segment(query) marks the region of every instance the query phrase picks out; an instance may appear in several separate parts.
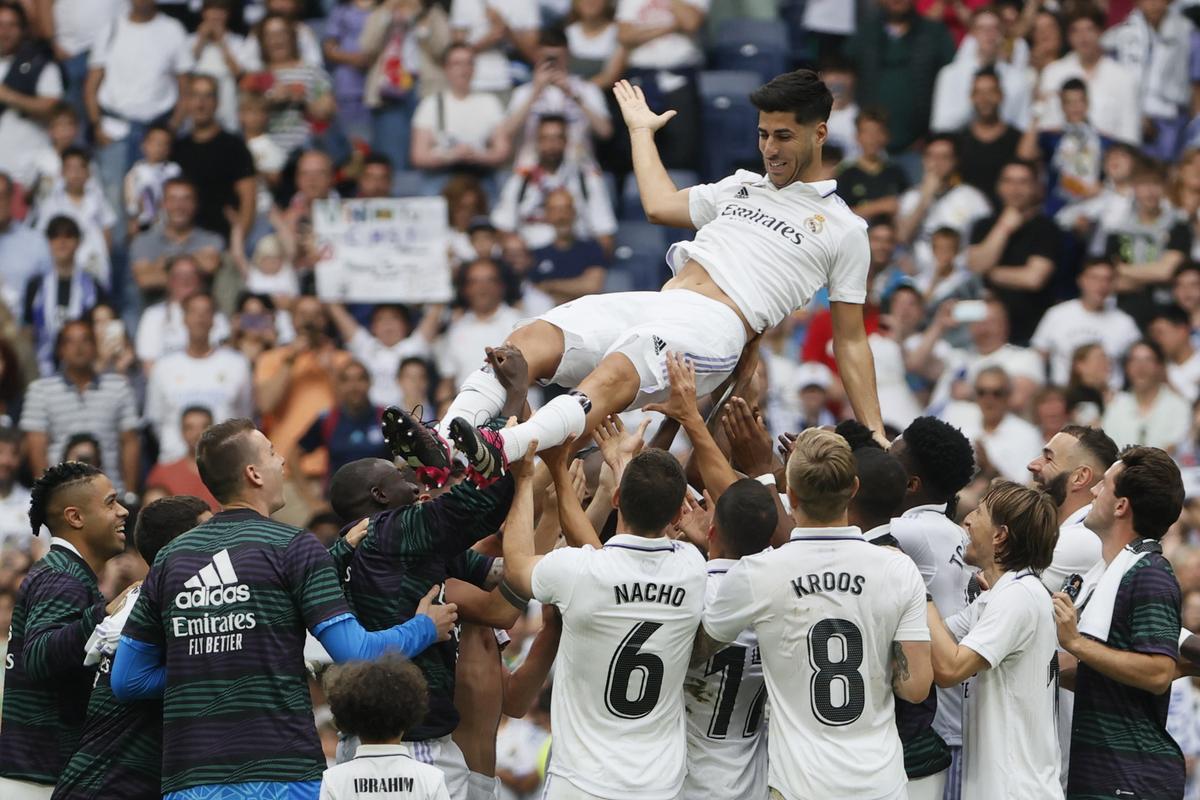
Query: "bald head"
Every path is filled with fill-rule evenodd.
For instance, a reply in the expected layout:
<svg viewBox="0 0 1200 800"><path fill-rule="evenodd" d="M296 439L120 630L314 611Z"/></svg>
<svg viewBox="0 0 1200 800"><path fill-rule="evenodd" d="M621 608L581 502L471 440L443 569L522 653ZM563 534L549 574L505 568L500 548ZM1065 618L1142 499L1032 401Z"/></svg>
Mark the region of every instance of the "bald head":
<svg viewBox="0 0 1200 800"><path fill-rule="evenodd" d="M342 466L332 477L329 489L330 501L335 514L345 523L368 517L386 510L405 507L416 501L420 490L413 472L408 466L398 468L390 462L382 459L369 458L356 460Z"/></svg>

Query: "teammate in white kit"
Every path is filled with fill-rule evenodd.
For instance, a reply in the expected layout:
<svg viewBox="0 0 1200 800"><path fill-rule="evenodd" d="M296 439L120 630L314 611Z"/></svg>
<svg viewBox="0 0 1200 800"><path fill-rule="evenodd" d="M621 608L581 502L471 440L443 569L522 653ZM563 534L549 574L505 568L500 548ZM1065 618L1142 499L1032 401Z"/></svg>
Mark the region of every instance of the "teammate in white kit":
<svg viewBox="0 0 1200 800"><path fill-rule="evenodd" d="M1057 536L1057 511L1050 495L1009 482L994 483L965 521L970 540L965 553L967 563L980 568L990 587L961 612L943 622L932 601L928 605L934 673L938 686L953 686L966 681L962 797L1004 800L1060 800L1063 796L1055 709L1058 687L1057 632L1051 599L1038 574L1050 564Z"/></svg>
<svg viewBox="0 0 1200 800"><path fill-rule="evenodd" d="M767 740L764 722L766 694L757 635L748 627L732 643L689 671L685 685L685 701L687 713L687 775L681 800L708 800L712 798L738 798L742 800L766 800L767 796ZM705 599L711 603L728 571L740 558L766 550L779 520L773 490L753 479L742 479L729 486L718 499L708 542L708 577Z"/></svg>
<svg viewBox="0 0 1200 800"><path fill-rule="evenodd" d="M953 521L950 505L974 476L975 464L971 442L956 428L934 417L919 417L910 424L889 450L904 466L910 480L904 513L892 521L890 531L905 554L915 562L940 612L945 616L951 616L967 606L971 571L963 560L966 538L961 527ZM953 758L949 768L914 779L909 793L916 797L957 799L961 764L963 690L960 685L936 690L936 716L932 720L932 729L945 745ZM930 738L927 716L929 709L912 709L902 705L900 712L904 729L912 726L926 733L919 735L909 730L906 747L913 749L913 743Z"/></svg>
<svg viewBox="0 0 1200 800"><path fill-rule="evenodd" d="M617 534L601 547L563 547L543 556L534 556L533 537L534 523L530 457L513 470L518 485L503 536L505 581L509 591L557 606L563 618L552 705L554 736L545 797L551 800L674 800L680 793L687 765L683 684L704 602L706 575L704 558L694 546L667 536L679 517L687 483L679 463L665 450L647 450L634 457L625 468L614 500L618 508Z"/></svg>
<svg viewBox="0 0 1200 800"><path fill-rule="evenodd" d="M758 636L770 701L769 738L769 781L772 796L792 800L815 798L850 798L876 800L907 797L903 756L894 718L893 692L911 702L921 702L929 693L932 679L924 584L913 561L895 550L871 545L858 528L847 525L847 506L858 487L853 456L845 438L825 430L809 429L799 435L787 465L788 493L797 527L785 546L765 553L744 557L727 573L716 597L705 609L698 650L702 655L717 643L731 642L749 625Z"/></svg>
<svg viewBox="0 0 1200 800"><path fill-rule="evenodd" d="M507 340L526 356L531 381L552 382L575 390L544 405L525 423L499 432L473 428L494 417L504 400L503 386L485 369L467 378L439 428L486 478L501 474L506 463L521 458L534 439L545 449L592 430L606 416L665 398L669 387L663 361L666 351L682 353L697 365L697 394L710 394L730 375L748 341L806 305L818 290L828 286L834 331L833 348L854 414L883 439L873 360L863 325L869 252L865 221L854 215L835 193L836 181L818 181L832 97L815 72L802 70L780 75L751 94L751 100L759 110L758 134L765 175L741 171L717 183L677 189L662 164L653 137L675 114L672 110L659 115L649 109L640 89L622 80L614 89L631 137L633 163L645 214L654 223L698 230L693 241L674 244L666 256L674 275L660 291L588 296L558 307L516 331ZM419 421L405 420L415 436Z"/></svg>

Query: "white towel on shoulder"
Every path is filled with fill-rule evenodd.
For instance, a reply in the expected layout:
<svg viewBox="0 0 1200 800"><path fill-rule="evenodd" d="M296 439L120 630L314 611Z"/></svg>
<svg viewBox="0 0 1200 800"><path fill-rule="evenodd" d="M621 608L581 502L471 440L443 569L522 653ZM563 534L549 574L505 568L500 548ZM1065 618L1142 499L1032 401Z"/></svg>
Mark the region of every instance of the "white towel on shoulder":
<svg viewBox="0 0 1200 800"><path fill-rule="evenodd" d="M1107 642L1111 627L1116 595L1125 574L1153 549L1140 548L1141 541L1125 546L1107 567L1102 563L1093 568L1084 579L1085 593L1088 586L1095 586L1082 604L1078 627L1080 632L1102 642Z"/></svg>

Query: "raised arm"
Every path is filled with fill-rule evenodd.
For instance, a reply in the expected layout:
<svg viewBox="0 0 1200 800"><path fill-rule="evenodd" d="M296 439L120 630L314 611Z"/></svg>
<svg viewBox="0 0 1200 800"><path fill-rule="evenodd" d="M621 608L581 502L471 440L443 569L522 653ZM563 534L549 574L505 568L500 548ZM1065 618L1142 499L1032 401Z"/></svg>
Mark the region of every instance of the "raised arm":
<svg viewBox="0 0 1200 800"><path fill-rule="evenodd" d="M566 454L573 450L573 441L570 440L557 448L552 448L555 452L548 456L551 451L543 451L542 456L549 466L554 483L557 499L558 514L562 531L571 546L581 547L587 545L598 548L602 545L599 535L582 507L576 487L576 478L582 476L582 461L568 465Z"/></svg>
<svg viewBox="0 0 1200 800"><path fill-rule="evenodd" d="M938 686L945 688L959 684L976 673L990 668L989 662L973 650L960 644L947 627L933 602L929 600L926 605L931 638L930 642L933 677Z"/></svg>
<svg viewBox="0 0 1200 800"><path fill-rule="evenodd" d="M504 582L510 589L525 598L532 597L532 576L534 568L543 557L535 554L534 537L532 467L537 451L536 440L531 443L524 459L512 465L511 473L515 482L515 494L505 524L505 530L503 538Z"/></svg>
<svg viewBox="0 0 1200 800"><path fill-rule="evenodd" d="M670 394L665 402L645 405L646 410L659 412L678 421L692 442L695 459L705 486L715 501L738 477L709 431L699 411L696 398L694 365L680 353L668 353L666 361L670 386Z"/></svg>
<svg viewBox="0 0 1200 800"><path fill-rule="evenodd" d="M648 220L652 223L684 228L693 228L689 205L689 189L677 189L663 165L653 135L676 115L673 109L657 115L649 108L641 89L622 79L615 85L614 92L630 134L633 166L644 210Z"/></svg>
<svg viewBox="0 0 1200 800"><path fill-rule="evenodd" d="M887 446L878 398L874 361L865 330L862 305L835 301L830 304L833 329L833 347L840 374L856 418L870 428L883 446Z"/></svg>

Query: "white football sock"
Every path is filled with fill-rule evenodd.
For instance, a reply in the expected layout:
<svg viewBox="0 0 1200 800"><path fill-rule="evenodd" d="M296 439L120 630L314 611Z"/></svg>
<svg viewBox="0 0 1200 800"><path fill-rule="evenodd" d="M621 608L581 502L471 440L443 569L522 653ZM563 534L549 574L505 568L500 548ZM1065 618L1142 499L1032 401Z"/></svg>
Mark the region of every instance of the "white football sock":
<svg viewBox="0 0 1200 800"><path fill-rule="evenodd" d="M541 407L528 421L501 431L505 455L509 462L515 462L523 458L531 442L536 439L539 451L559 445L571 437L577 437L583 433L586 425L586 415L583 405L586 399L578 395L560 395Z"/></svg>
<svg viewBox="0 0 1200 800"><path fill-rule="evenodd" d="M449 423L457 417L462 417L473 426L479 426L488 422L502 410L506 397L506 391L494 375L490 368L474 372L465 381L446 413L440 421L438 429L444 439L450 442Z"/></svg>

